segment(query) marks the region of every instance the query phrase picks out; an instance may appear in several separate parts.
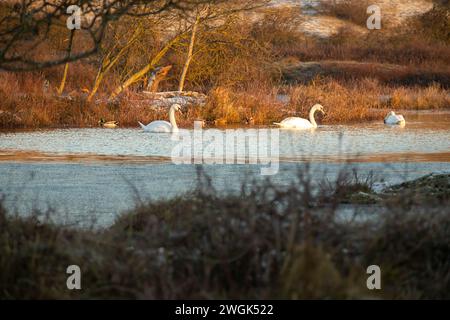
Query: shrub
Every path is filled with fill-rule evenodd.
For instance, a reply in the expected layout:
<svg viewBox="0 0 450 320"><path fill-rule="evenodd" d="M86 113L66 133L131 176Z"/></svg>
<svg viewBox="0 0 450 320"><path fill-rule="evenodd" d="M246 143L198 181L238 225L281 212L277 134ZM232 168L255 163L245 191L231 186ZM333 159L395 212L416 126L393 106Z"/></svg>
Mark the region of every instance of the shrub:
<svg viewBox="0 0 450 320"><path fill-rule="evenodd" d="M430 36L439 41L441 41L447 44L450 43L450 6L448 2L447 3L437 4L434 5L433 9L416 18L415 22L422 33L427 36Z"/></svg>
<svg viewBox="0 0 450 320"><path fill-rule="evenodd" d="M449 299L449 270L448 247L450 232L450 218L447 199L437 198L430 207L424 202L412 207L402 194L391 194L388 199L379 203L380 214L364 220L340 219L336 204L325 199L318 188L319 180L313 180L307 166L297 172L297 181L290 186L276 187L268 181L243 183L241 194L219 192L214 189L211 179L200 171L196 189L178 198L137 205L135 209L120 217L113 226L104 230L74 230L44 222L36 212L29 218L17 218L6 214L0 202L0 297L4 299L122 298L131 299L248 299L367 298L375 295L366 288L366 268L370 265L379 265L383 273L383 290L376 295L383 298L396 298ZM72 292L66 289L66 267L73 264L80 265L83 272L83 290ZM344 187L344 181L353 185L355 180L339 180L335 184Z"/></svg>

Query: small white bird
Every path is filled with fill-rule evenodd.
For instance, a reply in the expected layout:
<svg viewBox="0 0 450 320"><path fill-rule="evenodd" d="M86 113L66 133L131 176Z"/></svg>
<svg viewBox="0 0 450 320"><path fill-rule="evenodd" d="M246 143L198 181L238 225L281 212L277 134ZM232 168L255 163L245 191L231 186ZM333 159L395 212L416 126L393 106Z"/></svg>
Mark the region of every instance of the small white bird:
<svg viewBox="0 0 450 320"><path fill-rule="evenodd" d="M324 114L324 107L319 104L315 104L311 109L309 115L309 121L305 119L297 117L292 117L284 119L281 123L274 123L274 125L276 125L284 129L298 129L300 130L317 128L318 127L314 117L316 112L318 111Z"/></svg>
<svg viewBox="0 0 450 320"><path fill-rule="evenodd" d="M405 117L404 119L403 115L398 115L394 112L392 111L385 117L384 122L387 125L399 125L403 126L406 124Z"/></svg>
<svg viewBox="0 0 450 320"><path fill-rule="evenodd" d="M147 126L139 122L140 127L146 132L161 133L175 133L179 131L176 121L175 116L175 112L177 111L181 111L181 106L178 104L173 104L170 109L169 112L169 117L170 123L166 121L155 121L147 125Z"/></svg>

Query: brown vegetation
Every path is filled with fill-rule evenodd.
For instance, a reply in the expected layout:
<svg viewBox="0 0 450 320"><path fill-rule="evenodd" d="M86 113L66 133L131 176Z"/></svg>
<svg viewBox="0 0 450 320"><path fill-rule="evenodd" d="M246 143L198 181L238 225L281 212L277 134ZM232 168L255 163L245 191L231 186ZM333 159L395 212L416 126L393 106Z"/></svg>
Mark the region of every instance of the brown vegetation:
<svg viewBox="0 0 450 320"><path fill-rule="evenodd" d="M36 72L24 73L0 72L0 128L79 127L95 126L100 118L119 121L122 126L136 126L137 121L146 121L166 117L164 110L135 104L135 94L145 88L158 68L173 66L160 84L160 90L176 90L181 87L207 93L209 97L206 107L192 107L180 121L183 125L192 125L193 120L201 118L212 124L236 124L251 123L266 125L290 115L306 116L307 110L315 103L322 103L328 111L323 123L344 123L366 120L381 120L386 109L439 109L450 108L448 89L450 85L450 48L448 42L427 35L433 32L419 23L425 16L407 22L405 29L397 32L390 29L363 35L350 34L345 30L328 39L317 39L304 34L299 27L301 23L298 11L284 8L259 11L259 19L253 20L237 13L221 15L222 11L212 10L201 20L187 20L185 24L174 27L176 36L168 36L167 32L170 16L152 17L145 20L126 18L110 25L98 54L82 61ZM428 26L441 35L441 23ZM195 41L192 41L192 26L195 26ZM280 101L278 94L285 94L288 98ZM53 47L65 39L53 40Z"/></svg>
<svg viewBox="0 0 450 320"><path fill-rule="evenodd" d="M206 106L192 106L179 120L182 125L191 126L194 120L203 119L210 125L249 124L249 118L254 119L252 124L266 125L288 116L307 116L311 106L318 102L324 105L327 112L321 122L326 124L381 120L388 109L425 110L450 108L450 97L447 91L436 84L425 87L398 87L380 84L379 81L366 78L360 81L348 81L342 82L328 78L317 78L308 84L300 84L288 86L282 85L275 87L257 84L238 89L231 86L214 88L210 91ZM122 126L135 127L138 120L146 122L167 117L165 109L146 107L134 101L121 99L114 103L106 101L88 102L87 95L57 96L44 93L42 77L10 74L0 82L0 98L1 102L0 127L5 128L20 128L91 127L96 126L100 118L119 121ZM18 95L10 95L22 86L26 86L28 92ZM134 97L131 92L128 97Z"/></svg>
<svg viewBox="0 0 450 320"><path fill-rule="evenodd" d="M368 17L366 12L368 7L373 4L368 0L341 0L339 1L324 1L320 3L319 10L322 14L324 14L337 17L337 18L347 20L360 25L365 25Z"/></svg>
<svg viewBox="0 0 450 320"><path fill-rule="evenodd" d="M75 230L41 221L46 212L33 212L30 218L12 217L0 206L0 299L122 298L131 299L340 299L348 298L449 299L449 263L448 250L450 221L448 207L450 196L449 176L427 177L427 190L432 186L440 191L437 197L432 192L427 201L413 196L422 194L421 182L395 187L395 193L386 194L378 205L382 213L370 219L341 220L336 210L343 192L371 192L369 181L343 174L336 183L327 183L327 189L319 188L307 171L299 170L297 183L283 188L274 186L267 182L244 184L240 196L214 191L209 178L200 173L196 190L173 200L142 204L106 230ZM69 291L66 287L66 267L73 264L81 266L83 291ZM382 290L375 293L366 288L367 267L374 264L380 265L383 275Z"/></svg>

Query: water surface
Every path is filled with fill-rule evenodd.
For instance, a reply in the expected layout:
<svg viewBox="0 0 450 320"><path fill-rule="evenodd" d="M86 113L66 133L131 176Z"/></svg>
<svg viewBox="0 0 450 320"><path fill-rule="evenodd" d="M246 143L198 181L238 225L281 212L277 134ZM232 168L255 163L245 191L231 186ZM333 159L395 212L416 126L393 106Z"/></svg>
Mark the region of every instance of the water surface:
<svg viewBox="0 0 450 320"><path fill-rule="evenodd" d="M6 196L5 203L8 209L19 214L29 214L34 208L44 212L52 208L51 217L55 222L66 224L108 226L122 213L133 208L137 201L143 201L174 197L192 190L196 185L196 168L192 165L174 165L170 160L172 148L179 142L173 141L170 135L148 134L136 129L105 130L101 129L66 129L23 132L0 133L0 192ZM434 172L450 172L450 113L414 113L407 116L408 125L404 128L387 127L379 123L345 126L322 126L316 130L303 132L280 131L280 172L269 179L279 185L287 185L296 177L296 173L309 165L304 162L311 162L309 169L314 180L333 179L343 170L357 169L362 176L374 173L379 182L377 188L415 178ZM266 178L260 176L260 167L252 165L211 165L205 167L205 172L213 178L215 188L222 192L233 191L238 192L243 181L254 179L261 181Z"/></svg>
<svg viewBox="0 0 450 320"><path fill-rule="evenodd" d="M317 130L309 131L303 131L281 130L279 149L281 159L295 159L302 160L310 158L315 159L320 158L325 159L339 157L343 159L358 156L396 155L405 154L404 160L408 160L408 154L422 154L445 153L450 152L450 113L415 113L408 115L408 124L404 128L386 126L382 123L371 123L360 125L342 125L320 126ZM138 129L99 129L68 129L5 133L0 133L0 150L39 151L49 153L72 154L94 154L98 155L125 156L170 157L174 147L180 143L167 134L153 134L145 133Z"/></svg>

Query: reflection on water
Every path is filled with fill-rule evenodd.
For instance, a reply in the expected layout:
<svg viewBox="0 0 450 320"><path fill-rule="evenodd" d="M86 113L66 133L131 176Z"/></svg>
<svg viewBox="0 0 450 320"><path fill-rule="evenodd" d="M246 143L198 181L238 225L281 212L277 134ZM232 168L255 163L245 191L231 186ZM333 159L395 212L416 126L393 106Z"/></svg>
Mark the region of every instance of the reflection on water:
<svg viewBox="0 0 450 320"><path fill-rule="evenodd" d="M0 134L0 193L6 194L6 207L21 214L28 213L34 208L46 210L49 206L58 210L51 216L56 222L63 223L87 225L95 221L99 227L112 224L116 216L133 207L138 198L144 200L175 197L192 189L196 183L196 171L193 165L176 165L162 161L131 161L131 157L169 157L174 143L167 135L144 133L136 129L105 130L101 129L68 129L63 130L5 133ZM447 156L450 151L450 113L440 114L407 114L407 128L391 128L378 123L347 126L323 126L313 132L281 131L280 136L280 156L284 159L305 159L315 160L311 166L312 176L318 180L328 177L332 181L343 168L354 167L363 175L375 172L378 179L390 184L416 178L434 172L450 172L450 160ZM215 165L206 167L206 171L213 179L215 186L218 190L238 191L245 176L260 180L259 167L247 165ZM295 177L295 172L306 164L285 162L280 165L280 173L270 179L278 185L289 184ZM346 159L356 155L371 160L348 164L323 161L336 157ZM50 161L46 158L32 157L28 151L59 154L59 161ZM32 162L24 163L23 159L5 156L5 150L18 150ZM81 161L88 153L122 161L102 161L103 157L97 157L97 161ZM398 154L415 159L415 163L399 159ZM441 154L432 161L427 159L426 154ZM139 190L138 195L132 190Z"/></svg>
<svg viewBox="0 0 450 320"><path fill-rule="evenodd" d="M381 123L372 123L361 125L342 126L338 125L322 126L313 131L299 131L281 130L280 137L280 158L309 158L335 156L346 158L356 156L415 153L421 154L428 153L444 153L450 151L450 113L429 114L416 113L407 115L408 122L406 128L394 127L388 127ZM65 129L60 130L7 133L0 133L0 150L8 149L70 154L85 153L105 155L146 156L170 157L173 147L180 143L165 134L153 134L145 133L138 129L120 129L116 130L94 129Z"/></svg>

